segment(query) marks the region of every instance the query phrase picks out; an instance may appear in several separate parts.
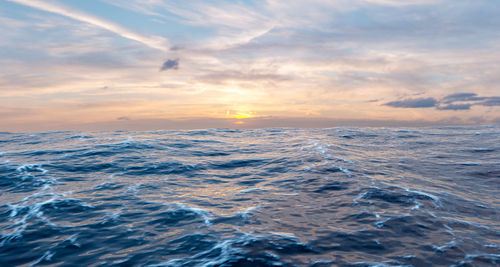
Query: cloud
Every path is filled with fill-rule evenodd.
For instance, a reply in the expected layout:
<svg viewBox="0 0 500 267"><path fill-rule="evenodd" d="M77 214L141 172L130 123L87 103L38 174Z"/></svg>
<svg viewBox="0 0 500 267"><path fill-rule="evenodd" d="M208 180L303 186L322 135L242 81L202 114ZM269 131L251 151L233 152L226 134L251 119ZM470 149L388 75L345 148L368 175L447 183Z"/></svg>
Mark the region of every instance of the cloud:
<svg viewBox="0 0 500 267"><path fill-rule="evenodd" d="M470 104L448 104L450 105L440 106L437 108L440 110L469 110L472 105Z"/></svg>
<svg viewBox="0 0 500 267"><path fill-rule="evenodd" d="M488 97L490 98L486 98L486 100L480 103L481 105L486 106L500 106L500 97Z"/></svg>
<svg viewBox="0 0 500 267"><path fill-rule="evenodd" d="M160 69L160 71L165 71L171 69L175 69L176 71L179 67L179 59L173 59L175 60L169 59L168 60L164 62Z"/></svg>
<svg viewBox="0 0 500 267"><path fill-rule="evenodd" d="M432 98L417 98L413 99L407 99L399 101L395 101L384 104L384 105L393 107L404 108L427 108L434 107L436 106L438 102L436 99Z"/></svg>
<svg viewBox="0 0 500 267"><path fill-rule="evenodd" d="M452 94L444 97L442 100L442 102L446 103L450 103L460 101L477 101L486 99L483 97L477 97L477 94L473 93L455 93L457 94Z"/></svg>
<svg viewBox="0 0 500 267"><path fill-rule="evenodd" d="M481 97L474 93L454 93L446 96L439 100L432 98L418 98L395 101L384 104L386 106L401 108L425 108L434 107L439 110L470 110L472 106L500 106L500 97L496 96L490 97Z"/></svg>
<svg viewBox="0 0 500 267"><path fill-rule="evenodd" d="M80 21L85 22L117 34L124 38L125 38L139 42L151 48L163 51L169 51L168 42L165 38L158 36L145 36L135 32L116 24L100 18L85 13L60 4L49 3L36 0L8 0L22 5L68 17Z"/></svg>
<svg viewBox="0 0 500 267"><path fill-rule="evenodd" d="M444 107L440 107L440 109L468 109L472 106L476 105L487 106L500 106L500 97L496 96L490 97L480 97L476 95L478 94L472 93L458 93L456 94L448 95L441 100L441 102L449 105ZM459 104L454 104L457 103Z"/></svg>
<svg viewBox="0 0 500 267"><path fill-rule="evenodd" d="M89 121L106 119L113 120L125 115L131 117L130 124L144 117L171 118L193 116L224 116L225 110L240 108L271 116L318 116L348 118L391 118L404 120L441 119L452 113L461 118L483 115L488 119L495 116L500 101L482 96L495 96L499 78L500 43L497 31L500 25L499 6L487 0L470 1L436 0L320 0L216 1L112 0L90 1L36 0L10 0L39 9L31 10L15 4L2 6L4 18L16 17L0 30L2 51L0 71L1 104L5 106L14 103L22 107L36 107L40 110L63 110L70 100L73 106L114 100L125 101L108 107L82 107L81 117ZM159 46L154 36L163 36L172 42L169 50L160 42ZM136 105L125 102L132 99L142 101ZM64 112L58 112L58 119L64 122ZM0 116L0 124L6 125L6 116ZM110 90L96 90L104 85L108 85ZM127 37L129 32L138 35L135 39ZM136 43L122 37L143 42ZM18 27L11 23L23 22Z"/></svg>

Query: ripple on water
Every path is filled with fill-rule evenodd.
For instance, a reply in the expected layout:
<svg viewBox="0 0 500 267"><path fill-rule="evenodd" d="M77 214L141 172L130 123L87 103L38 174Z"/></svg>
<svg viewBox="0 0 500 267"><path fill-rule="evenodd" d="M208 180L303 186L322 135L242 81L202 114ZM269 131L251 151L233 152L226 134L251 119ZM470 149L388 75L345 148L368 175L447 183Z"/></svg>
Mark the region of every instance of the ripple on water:
<svg viewBox="0 0 500 267"><path fill-rule="evenodd" d="M2 152L0 157L0 266L34 265L101 266L492 266L500 265L499 186L500 155L498 149L500 129L497 125L476 127L393 128L269 129L238 130L224 129L184 131L128 132L52 132L32 134L0 133Z"/></svg>

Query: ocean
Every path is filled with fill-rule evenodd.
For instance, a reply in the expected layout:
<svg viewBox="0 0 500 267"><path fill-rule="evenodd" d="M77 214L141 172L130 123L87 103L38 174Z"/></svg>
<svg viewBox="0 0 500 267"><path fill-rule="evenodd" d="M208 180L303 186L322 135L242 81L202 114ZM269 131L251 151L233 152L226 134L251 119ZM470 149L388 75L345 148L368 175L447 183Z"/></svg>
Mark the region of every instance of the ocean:
<svg viewBox="0 0 500 267"><path fill-rule="evenodd" d="M386 128L348 128L310 129L276 128L244 130L218 129L187 131L131 132L127 131L97 132L0 133L0 266L500 266L500 126L465 126L460 127Z"/></svg>

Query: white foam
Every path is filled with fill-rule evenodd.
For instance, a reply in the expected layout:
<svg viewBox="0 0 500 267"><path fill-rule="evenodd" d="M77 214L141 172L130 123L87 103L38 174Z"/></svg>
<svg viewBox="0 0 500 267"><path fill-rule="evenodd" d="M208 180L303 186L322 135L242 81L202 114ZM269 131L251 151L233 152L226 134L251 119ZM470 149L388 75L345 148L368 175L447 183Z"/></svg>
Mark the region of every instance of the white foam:
<svg viewBox="0 0 500 267"><path fill-rule="evenodd" d="M422 205L419 201L415 201L415 206L412 207L411 210L419 210Z"/></svg>
<svg viewBox="0 0 500 267"><path fill-rule="evenodd" d="M50 251L51 250L49 250L45 252L42 257L41 257L36 261L29 266L35 266L41 262L45 260L48 261L50 261L52 257L53 257L55 253Z"/></svg>
<svg viewBox="0 0 500 267"><path fill-rule="evenodd" d="M242 211L237 212L237 215L240 215L243 219L248 220L249 220L249 216L247 216L253 212L258 211L260 207L250 207Z"/></svg>
<svg viewBox="0 0 500 267"><path fill-rule="evenodd" d="M25 181L29 179L34 179L34 181L45 185L48 184L56 184L57 180L50 176L46 176L47 172L49 171L43 168L42 169L42 164L25 164L15 169L17 170L16 171L21 177L22 181ZM43 176L43 178L41 177L39 176Z"/></svg>
<svg viewBox="0 0 500 267"><path fill-rule="evenodd" d="M367 194L369 192L364 192L360 194L355 198L354 197L353 201L355 204L359 204L358 200L359 202L359 200L364 198Z"/></svg>
<svg viewBox="0 0 500 267"><path fill-rule="evenodd" d="M77 242L76 243L78 236L78 234L74 234L76 235L73 235L64 241L68 241L73 245L77 247L81 247L81 244Z"/></svg>
<svg viewBox="0 0 500 267"><path fill-rule="evenodd" d="M375 226L380 229L381 228L385 225L386 222L390 220L390 218L389 218L387 219L386 219L378 221L375 222Z"/></svg>
<svg viewBox="0 0 500 267"><path fill-rule="evenodd" d="M409 193L411 193L417 195L424 196L433 200L434 206L436 208L441 207L442 205L440 198L436 196L429 193L424 192L415 190L412 190L404 186L398 185L392 185L394 186L402 189ZM415 208L416 209L420 208L422 205L421 203L415 200L415 204L416 204L412 210Z"/></svg>
<svg viewBox="0 0 500 267"><path fill-rule="evenodd" d="M446 251L447 249L452 248L456 246L456 241L454 240L452 240L448 242L441 246L433 246L433 247L437 252L441 252L441 253Z"/></svg>
<svg viewBox="0 0 500 267"><path fill-rule="evenodd" d="M143 186L143 184L142 183L138 183L134 185L128 187L124 193L124 194L128 193L132 193L135 196L137 196L137 194L141 186Z"/></svg>
<svg viewBox="0 0 500 267"><path fill-rule="evenodd" d="M320 163L316 163L311 165L304 168L304 171L313 171L317 167L328 165L338 169L339 170L350 178L352 174L350 170L341 164L342 163L354 164L354 162L341 157L335 157L327 150L332 146L327 144L320 144L317 142L312 142L310 146L301 147L300 151L308 150L312 151L308 154L319 155L323 159Z"/></svg>
<svg viewBox="0 0 500 267"><path fill-rule="evenodd" d="M100 224L105 224L109 222L114 222L118 221L119 218L122 213L123 208L117 211L112 213L108 213L106 217L102 220Z"/></svg>
<svg viewBox="0 0 500 267"><path fill-rule="evenodd" d="M348 176L348 177L352 177L352 173L347 169L340 166L337 166L333 165L333 166L337 167L337 168Z"/></svg>
<svg viewBox="0 0 500 267"><path fill-rule="evenodd" d="M213 218L213 212L208 210L203 209L190 206L187 205L182 203L174 203L172 204L181 209L182 209L194 212L195 213L203 218L204 222L207 226L211 226L212 223L211 222ZM171 209L169 210L173 210L175 209Z"/></svg>
<svg viewBox="0 0 500 267"><path fill-rule="evenodd" d="M257 188L251 188L242 190L237 193L239 194L244 194L260 191L268 191L265 189L259 188L255 187Z"/></svg>
<svg viewBox="0 0 500 267"><path fill-rule="evenodd" d="M43 169L41 164L24 164L16 169L17 172L23 174L27 174L35 172L39 172L43 175L47 173L48 171L45 169Z"/></svg>
<svg viewBox="0 0 500 267"><path fill-rule="evenodd" d="M208 251L204 251L194 255L188 258L182 259L173 259L163 263L151 265L148 266L153 267L162 267L160 266L168 267L172 266L173 267L181 266L187 263L196 263L195 266L208 267L221 265L229 260L235 258L232 256L242 251L232 246L234 241L230 239L218 243L211 249ZM220 251L220 254L216 258L210 259L205 258L206 255L210 255L212 251Z"/></svg>
<svg viewBox="0 0 500 267"><path fill-rule="evenodd" d="M46 218L41 210L41 208L46 205L51 205L58 201L70 200L79 202L79 205L86 207L93 208L93 206L75 198L68 198L66 193L54 193L52 187L49 185L44 185L44 187L39 191L31 195L27 196L17 203L9 203L7 204L10 209L9 220L13 222L13 223L5 229L14 229L9 232L3 232L2 235L4 239L0 244L0 246L15 239L22 238L23 233L26 229L30 219L36 218L51 226L58 226L50 221L47 217ZM21 210L27 210L25 214L21 215Z"/></svg>
<svg viewBox="0 0 500 267"><path fill-rule="evenodd" d="M242 250L234 247L233 245L238 243L245 245L252 241L256 241L258 237L252 235L244 232L241 236L239 236L220 241L214 246L210 249L206 251L201 252L190 257L182 259L173 259L163 263L151 265L147 266L154 267L158 267L163 266L167 267L174 266L182 266L188 264L195 266L209 267L214 266L218 266L225 263L230 260L234 260L236 255L240 254L244 254ZM213 255L213 251L220 251L215 258L207 258L206 255Z"/></svg>

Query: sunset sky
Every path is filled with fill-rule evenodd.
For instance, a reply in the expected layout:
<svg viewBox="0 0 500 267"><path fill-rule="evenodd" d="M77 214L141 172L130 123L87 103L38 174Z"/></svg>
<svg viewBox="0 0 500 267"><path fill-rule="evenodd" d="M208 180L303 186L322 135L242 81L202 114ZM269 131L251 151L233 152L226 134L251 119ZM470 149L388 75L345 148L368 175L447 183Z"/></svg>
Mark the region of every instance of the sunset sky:
<svg viewBox="0 0 500 267"><path fill-rule="evenodd" d="M128 129L133 130L232 127L324 127L340 125L423 125L500 123L500 3L489 0L340 0L335 1L305 0L220 1L130 0L0 0L0 131L18 131Z"/></svg>

